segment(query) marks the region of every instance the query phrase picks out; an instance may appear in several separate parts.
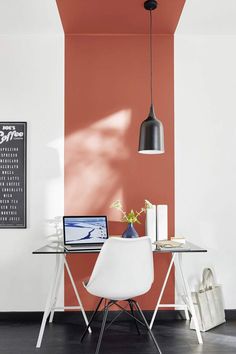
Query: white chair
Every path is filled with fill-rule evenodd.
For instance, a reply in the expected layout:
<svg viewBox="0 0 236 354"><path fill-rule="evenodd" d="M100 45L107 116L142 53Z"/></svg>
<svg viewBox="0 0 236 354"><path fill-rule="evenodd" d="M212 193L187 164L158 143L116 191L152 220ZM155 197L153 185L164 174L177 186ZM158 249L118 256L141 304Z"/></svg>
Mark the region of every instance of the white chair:
<svg viewBox="0 0 236 354"><path fill-rule="evenodd" d="M132 239L128 239L112 237L105 242L99 255L90 278L88 282L85 286L88 292L93 295L97 296L101 298L97 306L81 339L81 343L85 336L103 300L105 299L105 304L102 324L95 354L98 354L100 347L109 309L112 305L116 305L130 316L134 318L137 330L139 334L137 323L139 322L147 328L159 353L161 353L160 349L150 328L137 302L131 298L147 293L151 287L154 279L152 246L150 237L144 237ZM128 302L131 311L130 313L118 303L121 299ZM136 308L142 320L141 322L134 314L133 308Z"/></svg>

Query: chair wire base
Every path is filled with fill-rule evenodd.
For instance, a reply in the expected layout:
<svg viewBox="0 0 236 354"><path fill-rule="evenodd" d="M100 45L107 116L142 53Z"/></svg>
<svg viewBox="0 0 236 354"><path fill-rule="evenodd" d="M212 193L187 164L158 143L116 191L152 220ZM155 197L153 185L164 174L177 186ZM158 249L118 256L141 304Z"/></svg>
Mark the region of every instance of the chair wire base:
<svg viewBox="0 0 236 354"><path fill-rule="evenodd" d="M96 315L103 300L103 298L101 298L98 303L97 306L90 319L88 325L87 325L85 330L82 336L81 337L80 341L82 342L84 338L88 332L88 330Z"/></svg>
<svg viewBox="0 0 236 354"><path fill-rule="evenodd" d="M151 329L148 324L146 319L139 305L136 300L131 299L126 300L128 303L130 308L130 312L129 312L115 300L109 300L107 304L105 301L105 305L103 309L103 318L101 327L98 340L96 349L95 354L99 354L101 344L104 332L120 315L120 314L124 312L128 315L134 319L135 324L137 332L140 336L140 331L138 325L139 324L140 324L145 327L148 331L150 335L159 354L163 354L162 353L158 344L153 334ZM109 308L115 304L118 308L122 309L121 310L113 320L106 326L107 316L108 316ZM86 328L80 340L82 342L84 338L88 332L88 329L93 321L98 311L101 304L104 299L102 298L101 298L98 303L96 308L92 315ZM135 315L134 312L135 307L141 319L140 321Z"/></svg>

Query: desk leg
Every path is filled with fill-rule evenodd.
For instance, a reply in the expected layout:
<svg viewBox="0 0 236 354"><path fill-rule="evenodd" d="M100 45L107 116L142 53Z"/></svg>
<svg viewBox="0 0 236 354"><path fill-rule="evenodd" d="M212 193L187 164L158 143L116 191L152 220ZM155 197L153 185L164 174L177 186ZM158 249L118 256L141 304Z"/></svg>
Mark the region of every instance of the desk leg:
<svg viewBox="0 0 236 354"><path fill-rule="evenodd" d="M54 314L57 302L59 288L61 283L64 266L64 255L61 255L61 261L59 265L58 271L58 275L53 294L51 308L51 313L49 319L49 323L51 323L53 322Z"/></svg>
<svg viewBox="0 0 236 354"><path fill-rule="evenodd" d="M184 309L185 313L185 317L188 322L190 319L187 305Z"/></svg>
<svg viewBox="0 0 236 354"><path fill-rule="evenodd" d="M153 324L159 307L164 291L169 277L170 273L171 270L175 259L176 253L172 253L172 257L166 275L161 291L156 305L152 318L150 324L150 329L152 329Z"/></svg>
<svg viewBox="0 0 236 354"><path fill-rule="evenodd" d="M88 327L88 320L85 312L77 289L72 276L68 263L66 259L66 255L65 254L64 260L66 268L67 271L73 288L75 294L81 311L85 322ZM91 333L92 332L90 326L88 329L89 333Z"/></svg>
<svg viewBox="0 0 236 354"><path fill-rule="evenodd" d="M188 283L185 278L182 267L182 254L180 253L178 253L178 262L175 264L178 266L182 280L184 289L188 302L188 303L193 319L198 340L199 344L203 344L203 342L196 315L193 302L192 300L191 293Z"/></svg>
<svg viewBox="0 0 236 354"><path fill-rule="evenodd" d="M47 319L50 313L52 305L52 302L55 296L56 286L59 281L60 275L60 269L61 265L63 262L63 255L62 255L58 254L60 255L56 255L56 263L55 268L53 281L52 281L50 289L47 300L41 325L37 341L36 348L40 348L44 332Z"/></svg>
<svg viewBox="0 0 236 354"><path fill-rule="evenodd" d="M176 294L178 294L182 299L184 303L183 307L185 314L185 318L186 320L190 320L189 313L189 307L186 302L187 300L187 295L186 290L183 286L182 279L180 276L180 272L178 268L178 264L176 264L178 257L176 257L175 262L175 267L176 271L175 276L175 284Z"/></svg>

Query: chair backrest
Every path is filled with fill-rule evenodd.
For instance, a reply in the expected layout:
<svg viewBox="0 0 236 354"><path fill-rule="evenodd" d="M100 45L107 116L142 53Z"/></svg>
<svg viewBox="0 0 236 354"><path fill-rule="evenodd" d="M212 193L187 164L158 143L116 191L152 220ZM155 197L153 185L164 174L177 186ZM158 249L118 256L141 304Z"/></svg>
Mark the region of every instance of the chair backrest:
<svg viewBox="0 0 236 354"><path fill-rule="evenodd" d="M150 288L153 282L154 277L153 266L153 257L151 239L147 236L133 239L127 239L115 237L109 238L104 244L98 257L91 276L86 288L91 294L113 300L122 300L127 299L146 293Z"/></svg>

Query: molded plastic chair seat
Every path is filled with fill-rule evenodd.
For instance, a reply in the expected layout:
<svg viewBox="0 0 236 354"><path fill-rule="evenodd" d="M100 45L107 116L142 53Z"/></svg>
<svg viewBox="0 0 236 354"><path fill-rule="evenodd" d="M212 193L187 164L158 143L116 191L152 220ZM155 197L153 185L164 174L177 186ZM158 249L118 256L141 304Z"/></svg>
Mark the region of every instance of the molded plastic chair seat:
<svg viewBox="0 0 236 354"><path fill-rule="evenodd" d="M138 322L146 327L150 334L159 353L162 353L149 326L137 302L131 298L147 293L151 287L154 279L152 246L150 237L144 237L132 239L128 239L112 237L105 242L99 255L88 283L84 285L88 292L93 295L97 296L101 298L81 338L81 342L86 334L103 300L108 298L109 302L105 302L103 319L100 333L95 354L99 353L101 342L105 327L109 308L113 305L116 305L134 319L137 331L139 333ZM126 300L130 307L130 313L117 302L121 300ZM134 314L135 308L139 314L140 321Z"/></svg>
<svg viewBox="0 0 236 354"><path fill-rule="evenodd" d="M93 295L114 300L124 300L144 294L150 289L154 279L153 264L153 258L151 241L149 237L144 237L132 239L127 239L115 237L112 237L105 242L100 253L90 278L86 286L87 291Z"/></svg>

